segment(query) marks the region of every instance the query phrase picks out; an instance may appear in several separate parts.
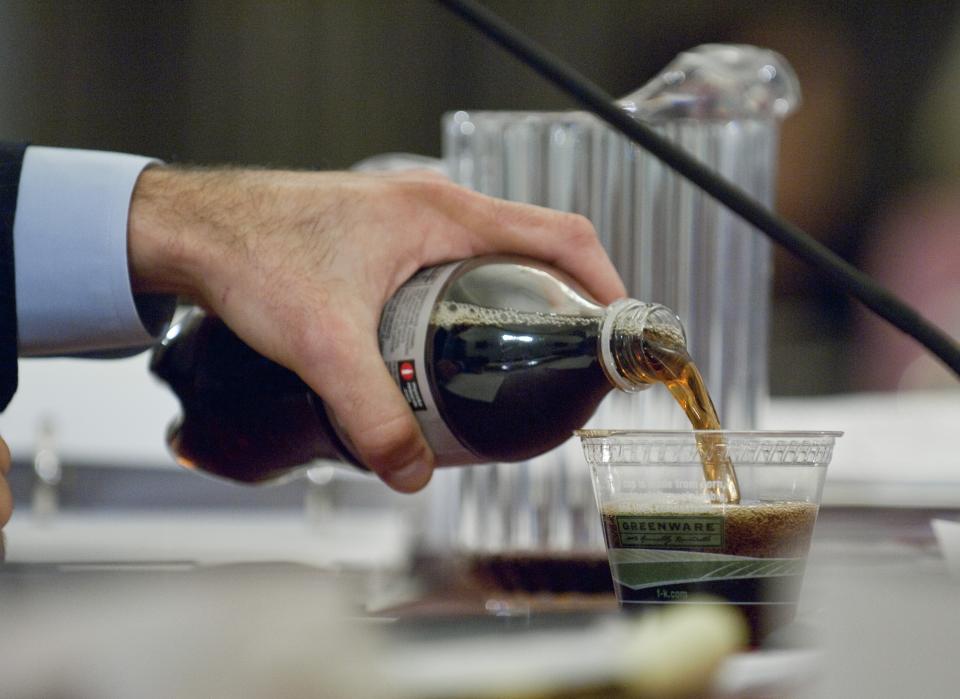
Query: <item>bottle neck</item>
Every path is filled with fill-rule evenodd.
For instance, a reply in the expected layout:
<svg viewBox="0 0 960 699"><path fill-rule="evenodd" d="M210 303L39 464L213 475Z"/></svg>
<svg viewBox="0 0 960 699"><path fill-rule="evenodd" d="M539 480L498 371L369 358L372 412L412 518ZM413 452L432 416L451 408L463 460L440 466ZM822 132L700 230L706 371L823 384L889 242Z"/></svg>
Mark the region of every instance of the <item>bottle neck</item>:
<svg viewBox="0 0 960 699"><path fill-rule="evenodd" d="M643 302L633 299L623 299L608 306L602 322L599 340L602 366L610 382L618 389L625 392L636 392L648 388L651 384L659 382L658 372L647 351L647 346L652 338L656 338L660 344L665 340L682 347L686 347L686 336L680 320L674 312L663 305Z"/></svg>

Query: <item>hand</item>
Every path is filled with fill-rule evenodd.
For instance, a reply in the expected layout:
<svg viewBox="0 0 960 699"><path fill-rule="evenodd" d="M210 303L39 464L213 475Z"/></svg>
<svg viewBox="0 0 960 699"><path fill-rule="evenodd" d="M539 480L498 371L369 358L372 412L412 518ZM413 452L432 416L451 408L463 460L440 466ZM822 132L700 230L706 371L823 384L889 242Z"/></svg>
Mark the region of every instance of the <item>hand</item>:
<svg viewBox="0 0 960 699"><path fill-rule="evenodd" d="M265 356L295 371L330 407L357 450L359 458L398 491L413 492L425 486L432 472L434 458L407 404L390 377L379 353L377 330L384 302L419 268L484 254L513 253L545 260L575 277L599 302L608 303L626 294L590 223L583 217L490 198L462 188L433 173L368 174L255 171L200 171L154 168L143 172L134 192L130 218L129 250L134 288L139 291L187 294L220 316L245 342Z"/></svg>
<svg viewBox="0 0 960 699"><path fill-rule="evenodd" d="M0 530L8 522L12 514L13 506L12 494L8 483L6 477L10 470L11 466L11 455L8 446L4 440L0 437ZM2 560L2 540L0 540L0 560Z"/></svg>

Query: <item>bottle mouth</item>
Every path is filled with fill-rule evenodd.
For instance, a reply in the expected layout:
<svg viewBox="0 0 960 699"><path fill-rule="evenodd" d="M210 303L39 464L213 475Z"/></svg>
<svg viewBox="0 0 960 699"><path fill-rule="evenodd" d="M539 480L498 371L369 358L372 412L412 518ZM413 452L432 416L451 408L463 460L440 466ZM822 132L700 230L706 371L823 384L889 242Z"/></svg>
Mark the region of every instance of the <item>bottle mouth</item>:
<svg viewBox="0 0 960 699"><path fill-rule="evenodd" d="M655 368L650 366L646 347L652 331L656 331L657 335L671 337L678 346L686 348L686 335L680 320L672 310L660 304L648 303L629 298L617 301L609 306L602 325L600 339L600 353L605 373L614 386L625 392L634 393L648 388L657 381Z"/></svg>

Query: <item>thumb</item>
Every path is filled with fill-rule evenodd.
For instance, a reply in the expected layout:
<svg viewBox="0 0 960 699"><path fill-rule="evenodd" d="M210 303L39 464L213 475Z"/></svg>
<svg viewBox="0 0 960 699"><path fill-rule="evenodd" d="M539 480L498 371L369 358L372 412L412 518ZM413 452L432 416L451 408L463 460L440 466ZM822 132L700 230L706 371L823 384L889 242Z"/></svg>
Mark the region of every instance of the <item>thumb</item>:
<svg viewBox="0 0 960 699"><path fill-rule="evenodd" d="M300 375L312 387L331 410L352 444L357 457L394 489L403 492L415 492L424 487L431 478L434 464L434 457L413 414L389 373L381 356L374 332L365 332L353 325L343 323L335 341L326 343L325 356Z"/></svg>

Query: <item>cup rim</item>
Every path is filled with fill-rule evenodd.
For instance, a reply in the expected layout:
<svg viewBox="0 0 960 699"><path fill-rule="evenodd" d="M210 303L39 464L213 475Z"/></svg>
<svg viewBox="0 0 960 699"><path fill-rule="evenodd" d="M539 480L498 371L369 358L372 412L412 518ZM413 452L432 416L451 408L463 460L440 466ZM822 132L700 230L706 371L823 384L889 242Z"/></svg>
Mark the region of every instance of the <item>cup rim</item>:
<svg viewBox="0 0 960 699"><path fill-rule="evenodd" d="M640 430L618 429L579 429L572 433L583 440L606 438L643 438L676 437L702 435L721 435L731 437L754 438L779 438L783 439L814 438L837 438L844 435L843 431L780 430Z"/></svg>

